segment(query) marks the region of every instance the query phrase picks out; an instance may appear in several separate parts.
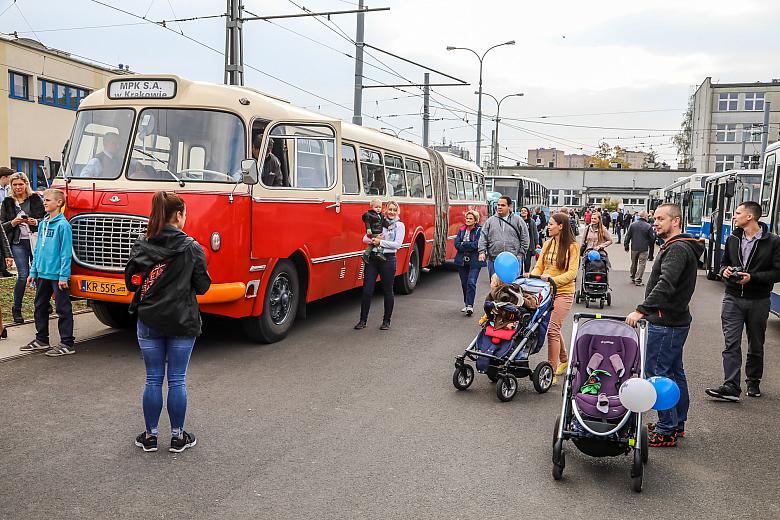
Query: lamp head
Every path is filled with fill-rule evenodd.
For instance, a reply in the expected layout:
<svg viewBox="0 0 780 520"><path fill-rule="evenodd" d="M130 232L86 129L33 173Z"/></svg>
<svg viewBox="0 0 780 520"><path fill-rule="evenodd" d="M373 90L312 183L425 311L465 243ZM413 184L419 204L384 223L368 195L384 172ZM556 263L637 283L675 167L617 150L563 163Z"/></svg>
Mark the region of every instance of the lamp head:
<svg viewBox="0 0 780 520"><path fill-rule="evenodd" d="M447 46L446 49L448 51L454 50L457 48L453 46Z"/></svg>
<svg viewBox="0 0 780 520"><path fill-rule="evenodd" d="M515 40L510 40L512 41L505 42L504 45L514 45L516 44Z"/></svg>

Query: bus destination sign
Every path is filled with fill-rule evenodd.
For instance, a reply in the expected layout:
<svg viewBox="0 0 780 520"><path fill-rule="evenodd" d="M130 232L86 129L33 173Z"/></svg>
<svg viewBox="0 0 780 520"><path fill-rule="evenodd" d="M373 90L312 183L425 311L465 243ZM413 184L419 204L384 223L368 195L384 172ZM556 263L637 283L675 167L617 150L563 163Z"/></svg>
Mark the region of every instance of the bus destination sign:
<svg viewBox="0 0 780 520"><path fill-rule="evenodd" d="M114 80L109 83L108 92L109 99L172 99L176 94L176 83L174 80L152 79L144 79L140 80Z"/></svg>

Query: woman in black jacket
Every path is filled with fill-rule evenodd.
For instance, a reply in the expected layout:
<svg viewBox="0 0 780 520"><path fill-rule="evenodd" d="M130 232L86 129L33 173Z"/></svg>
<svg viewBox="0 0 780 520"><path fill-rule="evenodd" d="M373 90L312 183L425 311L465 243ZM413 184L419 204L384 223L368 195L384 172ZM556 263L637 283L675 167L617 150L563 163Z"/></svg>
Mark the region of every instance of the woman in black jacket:
<svg viewBox="0 0 780 520"><path fill-rule="evenodd" d="M9 241L12 255L17 267L17 279L14 289L14 300L12 308L12 314L15 323L25 323L22 314L22 303L25 292L27 279L32 258L33 249L31 239L38 230L38 221L43 218L46 214L41 197L33 192L26 174L22 172L17 172L10 177L11 193L3 200L0 212L0 218Z"/></svg>
<svg viewBox="0 0 780 520"><path fill-rule="evenodd" d="M537 248L541 246L541 242L536 224L532 219L533 215L531 213L529 208L524 206L520 210L520 215L527 225L529 232L529 245L524 260L522 272L529 272L532 260L536 254Z"/></svg>
<svg viewBox="0 0 780 520"><path fill-rule="evenodd" d="M211 284L204 252L197 242L182 231L186 220L186 210L184 202L177 194L159 192L154 195L146 236L137 240L125 270L125 279L128 289L136 292L130 308L138 313L137 334L145 362L147 374L143 397L143 410L147 430L136 437L135 444L145 451L157 451L158 422L162 409L162 384L168 364L168 390L167 405L172 435L169 451L178 453L196 445L196 437L183 429L187 404L186 371L196 338L201 332L201 320L196 294L205 294Z"/></svg>
<svg viewBox="0 0 780 520"><path fill-rule="evenodd" d="M5 259L5 267L9 269L12 265L12 260L9 243L5 232L3 227L0 225L0 253ZM8 336L7 330L3 324L2 312L0 312L0 339L6 339Z"/></svg>

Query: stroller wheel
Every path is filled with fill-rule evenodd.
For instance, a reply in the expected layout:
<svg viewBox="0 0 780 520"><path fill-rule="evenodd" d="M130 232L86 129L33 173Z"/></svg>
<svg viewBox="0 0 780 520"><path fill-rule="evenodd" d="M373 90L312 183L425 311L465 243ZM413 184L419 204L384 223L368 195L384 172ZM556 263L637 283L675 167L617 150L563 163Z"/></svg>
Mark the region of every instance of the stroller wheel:
<svg viewBox="0 0 780 520"><path fill-rule="evenodd" d="M612 300L611 293L608 292L606 298L606 302L608 306L611 306L612 304Z"/></svg>
<svg viewBox="0 0 780 520"><path fill-rule="evenodd" d="M605 302L603 298L599 300L599 308L602 309L604 308L604 304Z"/></svg>
<svg viewBox="0 0 780 520"><path fill-rule="evenodd" d="M454 387L459 390L466 390L473 382L475 373L473 367L467 364L463 364L455 369L452 379Z"/></svg>
<svg viewBox="0 0 780 520"><path fill-rule="evenodd" d="M512 400L515 396L518 388L517 378L510 374L499 376L496 386L496 393L499 400L503 402L507 402Z"/></svg>
<svg viewBox="0 0 780 520"><path fill-rule="evenodd" d="M581 301L580 293L578 289L575 293L575 303L579 304Z"/></svg>
<svg viewBox="0 0 780 520"><path fill-rule="evenodd" d="M590 308L590 300L587 298L585 298L585 304L586 308Z"/></svg>
<svg viewBox="0 0 780 520"><path fill-rule="evenodd" d="M631 474L632 478L632 490L638 493L642 491L643 479L643 471L644 469L642 459L642 454L635 450L634 454Z"/></svg>
<svg viewBox="0 0 780 520"><path fill-rule="evenodd" d="M645 426L641 426L640 433L640 441L641 455L643 464L647 464L649 458L648 431Z"/></svg>
<svg viewBox="0 0 780 520"><path fill-rule="evenodd" d="M565 453L563 449L563 439L558 439L558 431L561 419L559 416L556 420L553 438L553 453L552 460L553 464L552 473L554 480L561 480L563 475L563 471L565 467Z"/></svg>
<svg viewBox="0 0 780 520"><path fill-rule="evenodd" d="M541 394L546 392L550 389L554 375L552 367L550 363L545 361L538 364L531 375L532 382L536 391Z"/></svg>

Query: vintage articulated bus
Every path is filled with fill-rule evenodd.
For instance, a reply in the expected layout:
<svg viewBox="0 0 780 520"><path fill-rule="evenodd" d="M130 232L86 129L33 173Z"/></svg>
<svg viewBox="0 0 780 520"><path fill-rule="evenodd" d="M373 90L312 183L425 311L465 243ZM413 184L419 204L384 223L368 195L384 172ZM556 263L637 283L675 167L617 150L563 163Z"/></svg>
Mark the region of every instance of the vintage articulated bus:
<svg viewBox="0 0 780 520"><path fill-rule="evenodd" d="M238 318L249 338L266 343L283 339L307 303L363 284L364 225L361 219L372 197L399 202L407 233L398 255L397 288L402 294L414 291L423 266L436 266L455 256L453 240L468 208L486 214L484 175L475 164L381 133L299 108L282 99L248 88L189 81L174 75L114 79L82 101L54 186L67 191L66 213L74 232L72 296L88 299L98 318L108 326L121 327L132 324L126 309L132 297L125 288L122 274L134 241L145 231L152 195L158 190L174 191L186 200L188 217L185 230L204 248L214 285L200 300L202 312Z"/></svg>

